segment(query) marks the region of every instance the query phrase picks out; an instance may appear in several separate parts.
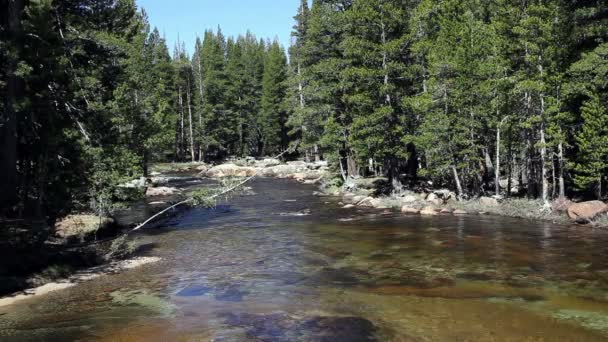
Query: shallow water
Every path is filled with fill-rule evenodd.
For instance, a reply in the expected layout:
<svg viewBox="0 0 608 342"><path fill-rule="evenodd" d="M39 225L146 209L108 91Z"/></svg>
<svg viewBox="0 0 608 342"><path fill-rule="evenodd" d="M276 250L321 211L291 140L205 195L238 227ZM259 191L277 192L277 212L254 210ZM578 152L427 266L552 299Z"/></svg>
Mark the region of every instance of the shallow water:
<svg viewBox="0 0 608 342"><path fill-rule="evenodd" d="M566 226L489 216L405 217L395 212L340 208L335 199L312 197L313 188L287 181L260 179L251 184L255 193L230 199L230 205L213 210L196 209L183 214L161 229L151 230L136 238L145 245L146 255L163 257L161 262L121 273L104 276L68 289L0 308L0 340L203 341L586 341L608 341L608 233L586 227Z"/></svg>

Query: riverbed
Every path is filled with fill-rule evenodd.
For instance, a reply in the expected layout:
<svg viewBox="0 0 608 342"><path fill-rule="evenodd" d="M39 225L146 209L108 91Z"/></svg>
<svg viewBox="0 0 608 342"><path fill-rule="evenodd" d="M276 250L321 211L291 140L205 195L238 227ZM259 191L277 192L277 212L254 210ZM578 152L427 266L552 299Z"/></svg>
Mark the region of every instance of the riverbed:
<svg viewBox="0 0 608 342"><path fill-rule="evenodd" d="M96 278L90 281L0 308L0 341L76 340L87 341L468 341L608 341L608 233L603 230L491 216L405 216L397 212L357 208L344 210L333 197L313 197L313 187L286 180L256 179L250 184L252 190L229 199L214 209L193 209L178 216L160 228L147 230L135 238L143 247L142 256L162 258L160 262Z"/></svg>

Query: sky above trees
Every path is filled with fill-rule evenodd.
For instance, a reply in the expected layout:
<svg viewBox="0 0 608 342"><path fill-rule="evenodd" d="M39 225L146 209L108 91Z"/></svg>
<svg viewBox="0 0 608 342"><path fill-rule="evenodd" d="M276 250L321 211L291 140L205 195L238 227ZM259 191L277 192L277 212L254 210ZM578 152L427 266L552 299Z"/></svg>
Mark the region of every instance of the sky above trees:
<svg viewBox="0 0 608 342"><path fill-rule="evenodd" d="M145 9L149 17L150 24L157 27L161 33L166 35L168 46L172 49L179 36L180 40L184 41L188 52L192 53L197 34L201 37L206 29L216 29L219 25L226 36L237 36L249 30L257 36L272 39L277 37L283 46L287 48L290 44L290 34L293 24L293 16L298 7L299 0L258 0L254 1L246 0L181 0L177 1L147 0L137 0L138 6Z"/></svg>

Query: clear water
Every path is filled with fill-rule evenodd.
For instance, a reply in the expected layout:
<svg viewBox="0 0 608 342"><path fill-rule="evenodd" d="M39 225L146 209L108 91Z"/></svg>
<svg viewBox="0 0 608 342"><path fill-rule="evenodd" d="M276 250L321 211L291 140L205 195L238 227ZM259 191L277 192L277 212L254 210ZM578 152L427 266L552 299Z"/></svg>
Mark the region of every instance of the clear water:
<svg viewBox="0 0 608 342"><path fill-rule="evenodd" d="M405 217L397 213L355 209L341 209L335 199L312 197L313 188L287 181L259 179L252 184L255 194L230 199L230 205L213 211L197 209L185 213L163 228L149 231L137 238L145 247L146 255L163 257L161 262L118 274L107 275L69 289L34 298L0 309L0 341L46 340L163 341L595 341L608 340L608 233L586 227L566 226L489 216ZM305 208L310 210L310 216L299 216Z"/></svg>

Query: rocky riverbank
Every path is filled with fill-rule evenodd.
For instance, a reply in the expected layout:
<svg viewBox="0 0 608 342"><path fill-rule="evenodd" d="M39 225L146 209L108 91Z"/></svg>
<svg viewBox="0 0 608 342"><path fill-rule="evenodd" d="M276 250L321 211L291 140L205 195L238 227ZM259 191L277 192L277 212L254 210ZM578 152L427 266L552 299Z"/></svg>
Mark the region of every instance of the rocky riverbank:
<svg viewBox="0 0 608 342"><path fill-rule="evenodd" d="M485 215L489 214L537 220L544 220L559 223L572 223L585 224L595 227L608 227L608 205L600 201L594 201L575 203L567 199L557 199L548 205L539 200L533 200L522 198L505 199L498 197L483 197L467 200L459 200L454 192L447 190L428 190L423 192L403 191L397 194L388 195L377 195L384 192L387 182L385 178L363 178L350 180L343 187L325 187L315 193L320 196L336 196L341 198L341 203L345 209L357 207L372 208L383 210L397 210L406 215L436 216L441 215Z"/></svg>
<svg viewBox="0 0 608 342"><path fill-rule="evenodd" d="M431 189L419 192L405 191L388 196L383 194L387 192L388 180L382 177L351 179L339 187L332 185L331 179L337 176L329 170L326 162L309 163L298 161L283 163L276 159L256 160L251 158L237 160L213 166L198 163L194 168L200 177L214 178L233 177L250 177L255 175L267 177L294 179L302 183L319 185L320 191L316 191L316 195L328 195L340 197L344 208L363 207L387 210L397 210L406 215L436 216L441 215L484 215L488 214L565 223L572 222L599 227L608 227L608 205L599 201L575 203L567 199L557 199L548 205L542 201L523 198L504 199L500 197L482 197L461 201L454 192L444 189Z"/></svg>

